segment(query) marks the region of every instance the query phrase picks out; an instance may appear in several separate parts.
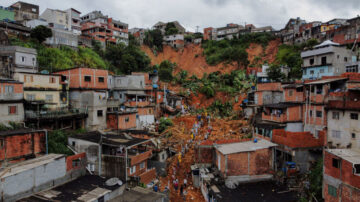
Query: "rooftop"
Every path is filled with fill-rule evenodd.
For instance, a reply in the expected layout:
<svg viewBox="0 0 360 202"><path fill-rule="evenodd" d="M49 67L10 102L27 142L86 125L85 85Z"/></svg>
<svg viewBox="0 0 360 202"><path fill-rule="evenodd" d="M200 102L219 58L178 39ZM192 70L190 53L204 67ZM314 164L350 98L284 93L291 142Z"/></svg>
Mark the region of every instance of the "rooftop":
<svg viewBox="0 0 360 202"><path fill-rule="evenodd" d="M355 150L349 149L327 149L326 151L341 158L354 164L360 164L360 152Z"/></svg>
<svg viewBox="0 0 360 202"><path fill-rule="evenodd" d="M80 139L88 141L95 143L99 143L101 140L103 144L108 145L118 146L122 145L129 146L133 146L151 141L147 139L135 138L129 135L122 133L124 134L103 134L98 131L92 131L85 133L71 136L71 138Z"/></svg>
<svg viewBox="0 0 360 202"><path fill-rule="evenodd" d="M304 84L306 85L310 85L325 84L339 81L347 80L347 78L327 78L329 79L324 79L311 82Z"/></svg>
<svg viewBox="0 0 360 202"><path fill-rule="evenodd" d="M96 175L85 175L75 180L58 187L45 191L36 194L30 197L20 200L21 202L58 201L91 201L95 198L98 198L107 193L119 188L121 186L117 184L113 186L107 186L105 183L107 179L100 177Z"/></svg>
<svg viewBox="0 0 360 202"><path fill-rule="evenodd" d="M45 130L36 130L29 128L20 128L22 129L10 130L6 131L2 131L0 132L0 136L4 136L19 135L24 134L38 132L43 131Z"/></svg>
<svg viewBox="0 0 360 202"><path fill-rule="evenodd" d="M321 48L327 46L339 46L340 44L339 43L335 43L330 40L327 40L322 43L318 45L314 46L314 48Z"/></svg>
<svg viewBox="0 0 360 202"><path fill-rule="evenodd" d="M162 201L161 199L165 198L165 194L164 194L140 187L136 187L129 190L125 190L123 194L109 201L112 202L124 201L129 202L135 202L140 201L145 202Z"/></svg>
<svg viewBox="0 0 360 202"><path fill-rule="evenodd" d="M48 154L50 155L46 155L33 159L24 161L20 163L15 164L6 168L10 170L0 171L0 173L1 179L9 176L15 175L22 172L44 165L64 157L65 159L65 155L59 154Z"/></svg>
<svg viewBox="0 0 360 202"><path fill-rule="evenodd" d="M260 149L264 149L272 147L277 146L277 144L272 143L269 141L263 139L259 139L256 143L253 141L241 142L237 143L233 143L224 145L220 145L216 146L217 150L221 152L221 153L225 155L230 154L244 152L255 151Z"/></svg>

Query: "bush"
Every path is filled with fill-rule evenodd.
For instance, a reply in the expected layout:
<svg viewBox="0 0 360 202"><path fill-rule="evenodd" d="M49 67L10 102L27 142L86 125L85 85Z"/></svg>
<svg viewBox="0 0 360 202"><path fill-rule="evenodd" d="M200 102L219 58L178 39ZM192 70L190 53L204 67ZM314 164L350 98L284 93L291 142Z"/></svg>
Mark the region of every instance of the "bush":
<svg viewBox="0 0 360 202"><path fill-rule="evenodd" d="M151 48L151 49L155 49L155 51L159 51L162 52L162 48L163 36L160 30L158 29L154 29L156 30L150 30L146 32L145 33L144 44Z"/></svg>
<svg viewBox="0 0 360 202"><path fill-rule="evenodd" d="M216 100L206 109L209 111L211 111L217 115L223 117L228 117L232 114L233 108L232 104L229 102L222 103L220 100Z"/></svg>
<svg viewBox="0 0 360 202"><path fill-rule="evenodd" d="M163 116L160 120L159 126L158 128L158 132L161 133L167 129L168 127L173 125L173 124L172 120L164 117Z"/></svg>
<svg viewBox="0 0 360 202"><path fill-rule="evenodd" d="M48 152L51 153L60 154L71 155L74 153L67 147L68 143L67 141L68 139L69 133L68 133L64 131L56 130L48 133Z"/></svg>
<svg viewBox="0 0 360 202"><path fill-rule="evenodd" d="M36 39L40 44L44 42L47 38L52 37L52 30L46 26L40 25L31 30L30 34L31 38Z"/></svg>
<svg viewBox="0 0 360 202"><path fill-rule="evenodd" d="M167 60L163 60L165 61L161 62L159 66L154 67L155 69L159 69L158 70L159 79L162 81L169 82L173 80L173 78L172 73L176 65L175 63L171 63L171 62Z"/></svg>

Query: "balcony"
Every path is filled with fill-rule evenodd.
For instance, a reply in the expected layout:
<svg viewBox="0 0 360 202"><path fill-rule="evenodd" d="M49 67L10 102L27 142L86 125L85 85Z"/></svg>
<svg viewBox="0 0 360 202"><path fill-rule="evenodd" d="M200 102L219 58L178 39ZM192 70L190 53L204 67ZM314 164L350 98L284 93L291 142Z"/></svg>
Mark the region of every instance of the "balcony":
<svg viewBox="0 0 360 202"><path fill-rule="evenodd" d="M49 111L35 111L29 110L25 111L25 118L28 119L49 119L62 118L67 117L80 115L81 116L87 116L88 112L89 111L85 108L77 108L71 109L57 108L57 109Z"/></svg>
<svg viewBox="0 0 360 202"><path fill-rule="evenodd" d="M11 99L11 101L14 100L22 100L23 98L23 93L0 93L0 100L10 101Z"/></svg>
<svg viewBox="0 0 360 202"><path fill-rule="evenodd" d="M285 114L276 114L278 115L273 114L267 115L264 113L262 113L262 120L271 121L275 122L282 123L287 121L287 118Z"/></svg>
<svg viewBox="0 0 360 202"><path fill-rule="evenodd" d="M129 101L125 103L125 106L133 107L137 107L135 106L140 107L148 106L152 103L150 101Z"/></svg>

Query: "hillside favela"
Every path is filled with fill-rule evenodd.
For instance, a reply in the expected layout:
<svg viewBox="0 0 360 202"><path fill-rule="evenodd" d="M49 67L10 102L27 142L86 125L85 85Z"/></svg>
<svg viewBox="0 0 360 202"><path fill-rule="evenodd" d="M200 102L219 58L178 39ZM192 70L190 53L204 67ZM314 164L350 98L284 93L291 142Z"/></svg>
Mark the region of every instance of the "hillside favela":
<svg viewBox="0 0 360 202"><path fill-rule="evenodd" d="M180 202L184 201L203 202L360 202L360 15L360 0L337 1L333 0L185 0L179 1L149 0L50 0L1 0L0 5L0 202L72 202Z"/></svg>

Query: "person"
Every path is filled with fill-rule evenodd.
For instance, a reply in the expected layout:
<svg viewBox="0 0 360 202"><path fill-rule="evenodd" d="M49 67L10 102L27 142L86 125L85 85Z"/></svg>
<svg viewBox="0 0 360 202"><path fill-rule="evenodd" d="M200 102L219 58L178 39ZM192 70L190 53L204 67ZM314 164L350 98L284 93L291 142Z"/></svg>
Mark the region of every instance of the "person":
<svg viewBox="0 0 360 202"><path fill-rule="evenodd" d="M200 121L201 119L201 115L198 114L197 116L197 120Z"/></svg>
<svg viewBox="0 0 360 202"><path fill-rule="evenodd" d="M185 177L183 182L185 189L187 185L187 179Z"/></svg>
<svg viewBox="0 0 360 202"><path fill-rule="evenodd" d="M183 200L186 201L186 197L187 193L186 188L183 192Z"/></svg>
<svg viewBox="0 0 360 202"><path fill-rule="evenodd" d="M177 192L178 186L178 179L176 179L174 184L174 188Z"/></svg>
<svg viewBox="0 0 360 202"><path fill-rule="evenodd" d="M183 191L184 187L182 184L180 187L180 195L182 196L183 195Z"/></svg>

